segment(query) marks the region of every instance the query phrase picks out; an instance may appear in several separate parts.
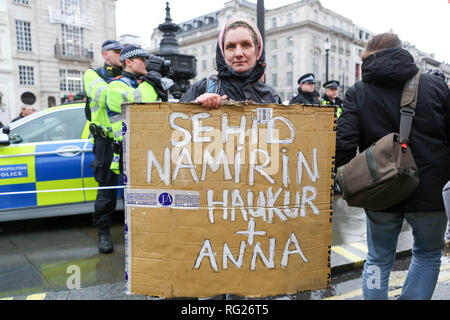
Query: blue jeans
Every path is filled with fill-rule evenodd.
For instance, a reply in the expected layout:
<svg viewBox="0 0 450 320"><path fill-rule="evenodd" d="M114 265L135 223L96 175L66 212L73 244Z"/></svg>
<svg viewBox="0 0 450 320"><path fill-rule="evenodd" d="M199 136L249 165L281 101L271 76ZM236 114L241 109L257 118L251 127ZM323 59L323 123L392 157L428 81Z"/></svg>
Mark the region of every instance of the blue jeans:
<svg viewBox="0 0 450 320"><path fill-rule="evenodd" d="M431 299L437 282L440 269L444 235L447 219L445 212L420 212L402 213L372 212L366 210L367 220L367 239L368 253L363 272L363 294L365 300L388 300L389 276L394 263L398 238L404 218L411 225L414 241L412 249L412 258L408 273L399 299L426 300Z"/></svg>

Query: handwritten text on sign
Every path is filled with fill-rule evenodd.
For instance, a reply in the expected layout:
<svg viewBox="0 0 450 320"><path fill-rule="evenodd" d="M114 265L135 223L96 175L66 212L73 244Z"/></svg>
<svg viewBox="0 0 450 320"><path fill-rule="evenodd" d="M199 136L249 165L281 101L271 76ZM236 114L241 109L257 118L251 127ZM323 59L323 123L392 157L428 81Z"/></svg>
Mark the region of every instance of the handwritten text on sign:
<svg viewBox="0 0 450 320"><path fill-rule="evenodd" d="M272 109L258 110L256 117L241 115L239 126L230 126L229 114L221 114L220 128L204 125L211 117L211 113L203 112L191 115L181 112L174 112L169 115L169 125L172 130L171 139L163 149L162 155L151 149L148 150L147 172L147 183L152 184L161 180L166 186L174 185L183 170L187 172L192 182L199 183L207 181L209 171L216 174L221 168L223 173L222 181L233 182L237 188L205 189L205 196L209 223L214 224L218 213L224 221L236 221L237 217L248 223L247 230L236 230L235 236L243 237L238 254L233 254L227 242L223 243L221 266L224 270L229 269L229 261L238 268L242 267L246 250L252 250L250 270L255 270L258 256L267 269L275 268L275 256L277 239L268 235L268 224L274 223L276 218L285 223L290 219L300 219L307 216L307 207L315 215L319 215L319 210L314 203L318 193L316 184L319 178L319 168L317 156L317 146L313 146L306 156L302 150L296 150L294 159L287 149L296 139L294 123L282 115L273 117ZM302 251L300 235L293 232L287 234L282 244L283 251L278 263L283 268L287 267L290 259L298 259L307 264L309 260ZM212 270L219 271L217 256L211 240L205 239L193 261L193 269L199 269L203 260L208 259ZM263 249L258 237L269 237L268 248ZM253 187L266 184L265 190L242 190L243 186ZM305 170L308 176L307 186L302 175ZM163 160L158 162L157 155Z"/></svg>

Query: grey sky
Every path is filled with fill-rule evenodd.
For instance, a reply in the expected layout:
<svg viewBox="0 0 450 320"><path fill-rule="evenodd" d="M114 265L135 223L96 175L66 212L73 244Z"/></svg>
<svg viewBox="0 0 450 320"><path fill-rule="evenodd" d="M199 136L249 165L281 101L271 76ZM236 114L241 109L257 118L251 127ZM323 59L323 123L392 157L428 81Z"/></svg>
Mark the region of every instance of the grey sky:
<svg viewBox="0 0 450 320"><path fill-rule="evenodd" d="M350 19L356 24L375 33L380 33L392 30L399 35L402 40L408 41L415 45L418 49L428 53L435 53L437 60L450 62L450 43L449 38L450 5L449 0L321 0L322 6ZM117 35L128 33L141 36L144 45L148 44L152 30L165 20L165 0L117 0ZM171 14L174 22L179 23L222 8L226 0L170 0ZM265 8L271 9L295 2L291 0L265 0ZM256 0L249 0L255 4Z"/></svg>

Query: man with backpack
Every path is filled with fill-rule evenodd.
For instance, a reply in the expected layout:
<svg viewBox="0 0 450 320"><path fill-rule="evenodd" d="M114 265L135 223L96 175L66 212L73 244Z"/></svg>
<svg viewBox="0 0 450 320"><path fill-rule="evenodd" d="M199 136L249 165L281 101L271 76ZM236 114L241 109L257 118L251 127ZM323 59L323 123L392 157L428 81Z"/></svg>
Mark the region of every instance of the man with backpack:
<svg viewBox="0 0 450 320"><path fill-rule="evenodd" d="M382 210L366 210L368 254L363 273L363 293L365 299L388 299L389 277L394 262L398 237L401 230L404 218L411 225L414 239L411 265L399 299L431 299L439 276L444 235L447 219L442 198L442 188L450 178L450 92L445 82L432 75L420 74L415 110L412 114L412 123L407 143L402 144L402 148L410 149L417 165L420 182L412 194L402 201ZM400 103L405 83L417 74L418 69L411 54L402 48L402 42L395 34L385 33L373 37L368 44L362 58L362 80L348 90L345 97L343 111L337 123L336 160L336 168L345 165L356 155L357 147L362 152L390 133L400 131ZM367 164L375 173L377 169L368 159ZM340 186L344 188L344 197L349 186ZM403 174L411 174L410 170ZM402 188L396 192L402 193Z"/></svg>

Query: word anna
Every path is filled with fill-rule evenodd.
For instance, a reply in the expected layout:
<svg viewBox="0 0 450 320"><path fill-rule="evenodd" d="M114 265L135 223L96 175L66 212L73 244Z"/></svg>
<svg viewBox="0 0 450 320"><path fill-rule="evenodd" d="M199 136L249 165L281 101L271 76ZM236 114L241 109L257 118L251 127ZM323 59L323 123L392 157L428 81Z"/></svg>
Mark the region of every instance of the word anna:
<svg viewBox="0 0 450 320"><path fill-rule="evenodd" d="M268 255L264 254L259 241L254 246L249 270L254 271L256 268L257 257L259 256L264 266L269 269L275 269L275 258L276 238L269 238L269 242ZM306 263L308 262L300 246L295 233L291 233L285 244L283 253L280 260L280 266L284 268L288 267L289 257L292 255L298 255L301 260ZM239 269L242 267L244 260L244 256L247 246L245 241L241 241L239 252L237 258L234 257L226 241L223 246L222 257L222 269L227 270L229 261ZM209 240L205 240L200 250L194 265L194 269L199 269L204 258L209 259L210 267L216 272L220 271L216 259L216 253L213 249ZM265 230L260 233L259 235L265 235ZM253 240L248 239L248 243L252 244ZM292 250L289 247L294 246ZM245 232L239 232L242 234Z"/></svg>

